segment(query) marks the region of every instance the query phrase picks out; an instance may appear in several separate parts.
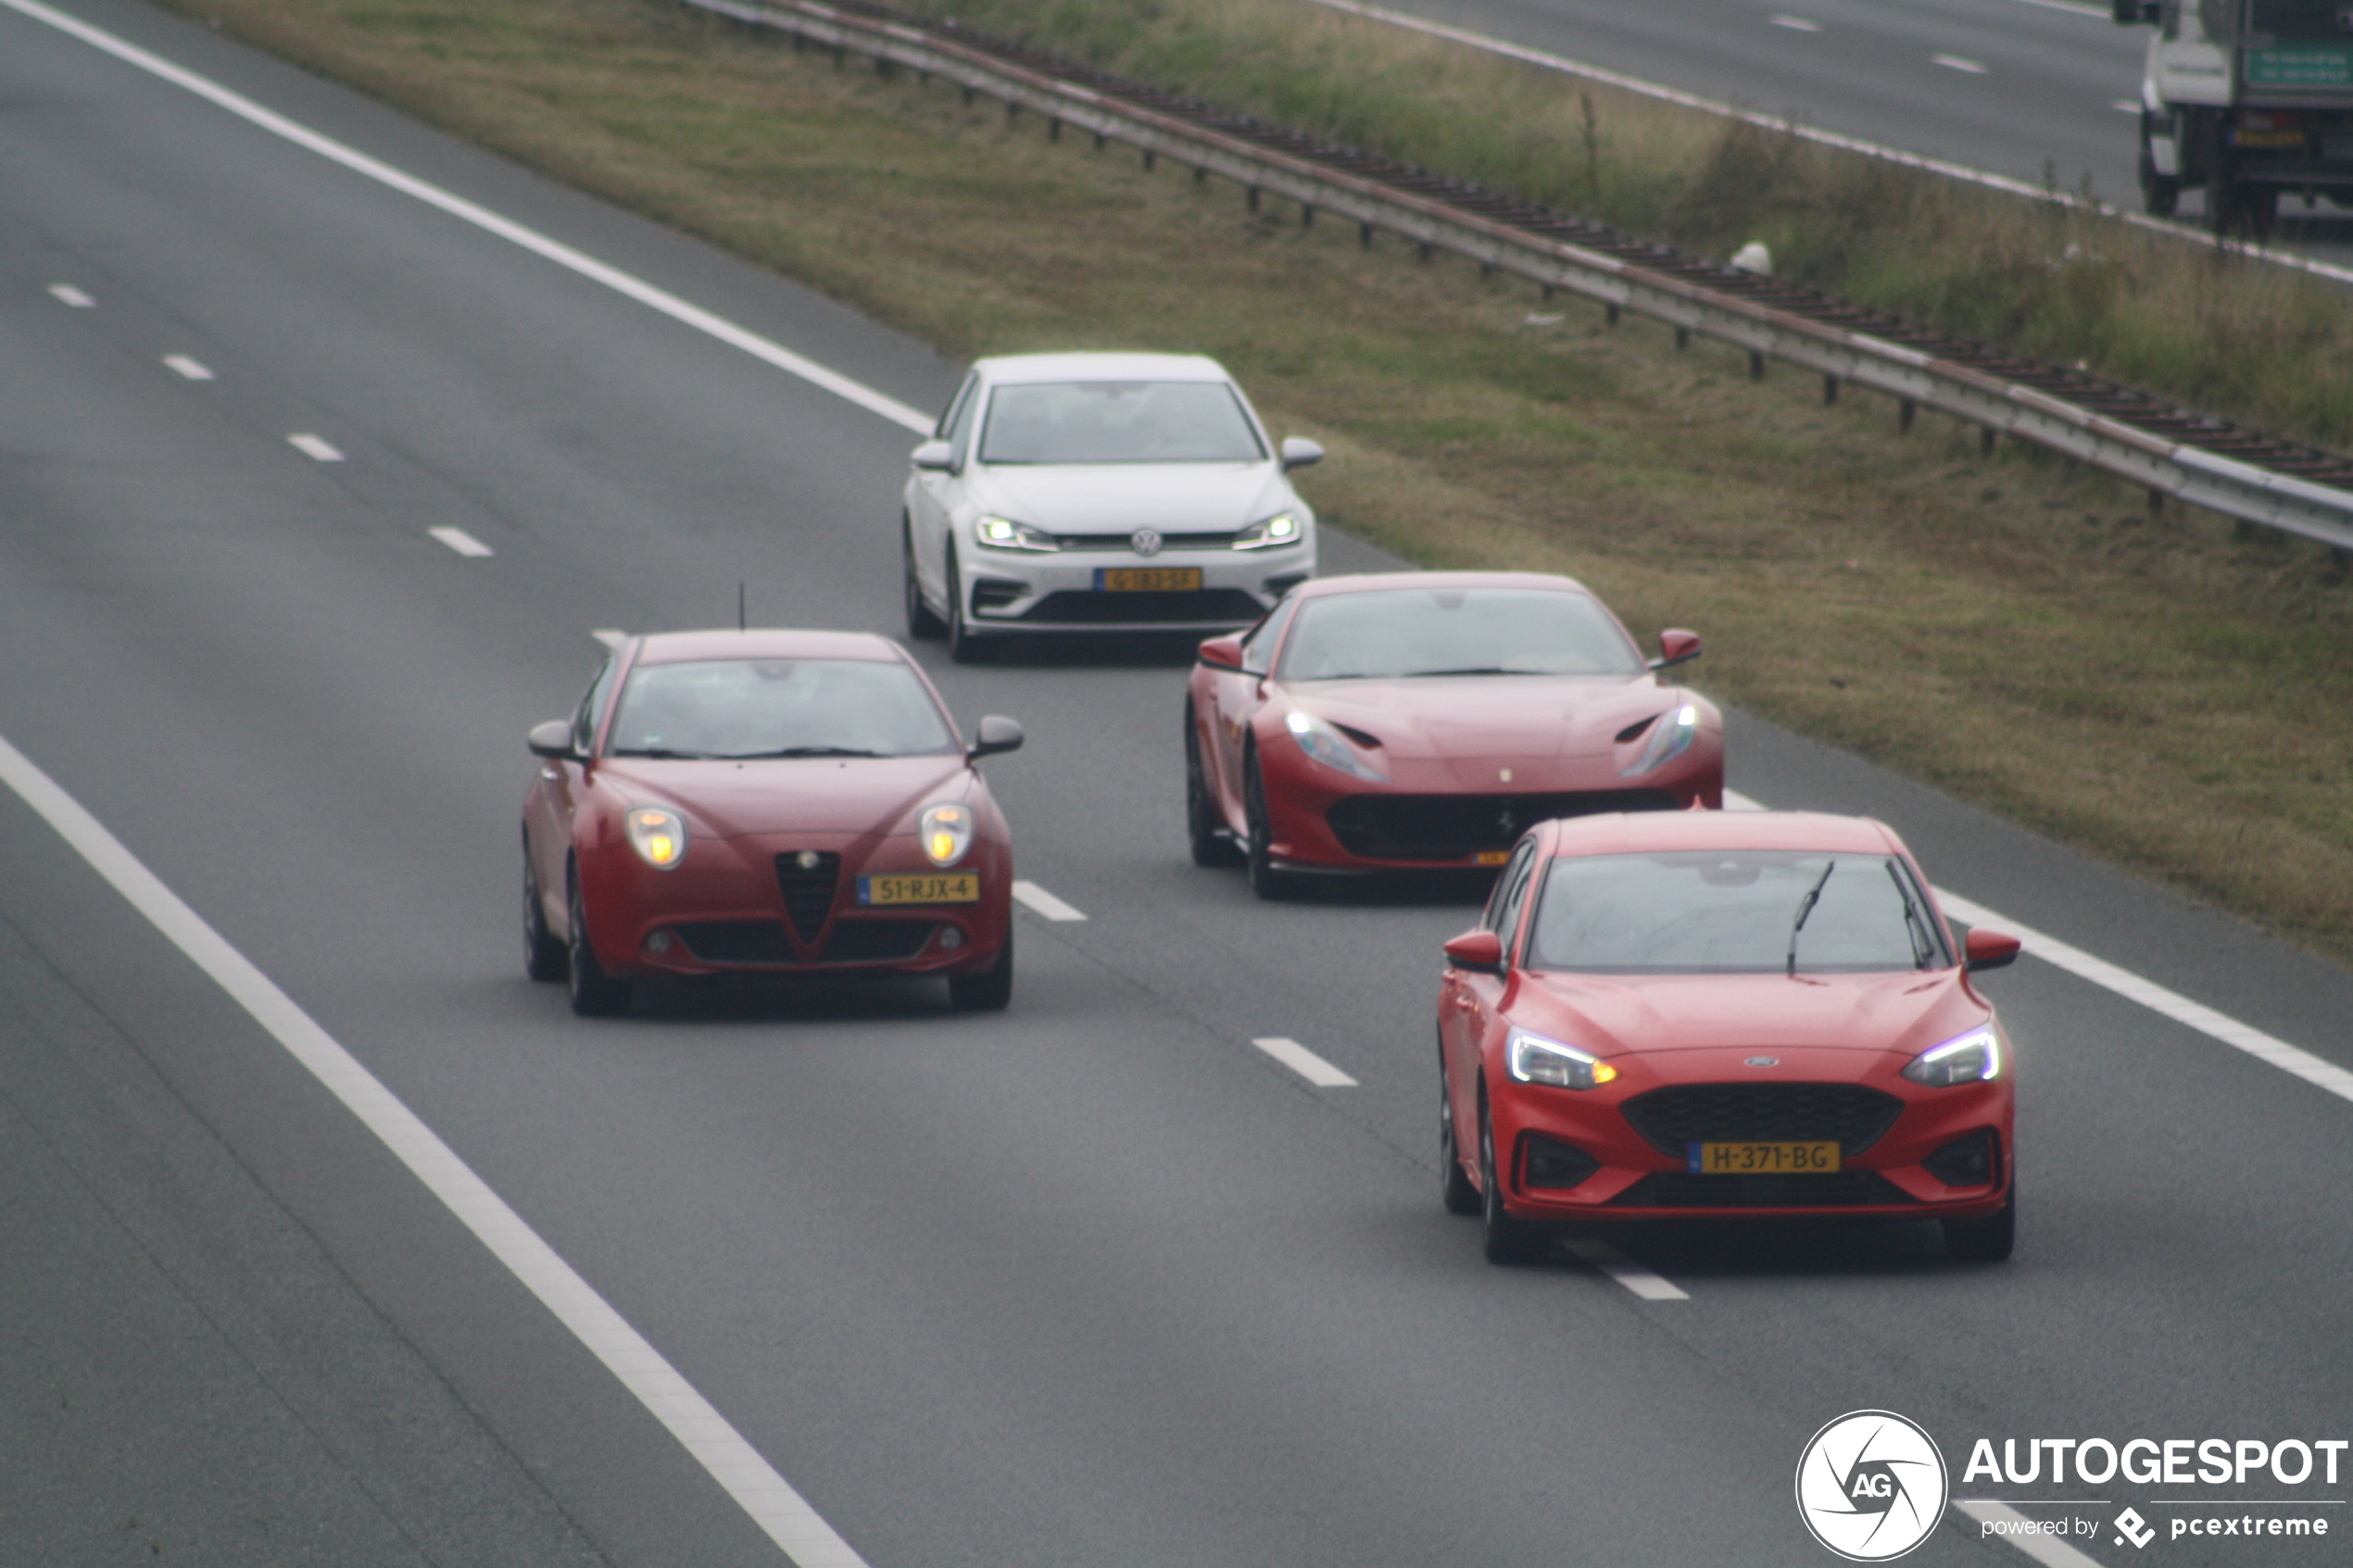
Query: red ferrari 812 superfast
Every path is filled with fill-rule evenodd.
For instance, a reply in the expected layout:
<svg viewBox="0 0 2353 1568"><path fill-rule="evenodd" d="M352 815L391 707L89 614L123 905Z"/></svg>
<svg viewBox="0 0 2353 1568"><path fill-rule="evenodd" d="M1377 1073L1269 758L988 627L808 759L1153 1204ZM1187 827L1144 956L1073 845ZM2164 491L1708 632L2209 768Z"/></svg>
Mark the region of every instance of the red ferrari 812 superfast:
<svg viewBox="0 0 2353 1568"><path fill-rule="evenodd" d="M625 1010L638 977L897 972L945 975L959 1008L1003 1009L1012 995L1012 858L1009 833L975 762L1022 745L1022 728L1007 718L982 719L975 744L964 745L935 689L898 644L863 633L752 630L671 633L627 639L616 647L572 718L534 728L528 745L541 763L524 801L523 933L527 971L535 980L568 979L574 1011L594 1015Z"/></svg>
<svg viewBox="0 0 2353 1568"><path fill-rule="evenodd" d="M2019 940L1980 928L1956 945L1910 853L1891 830L1870 820L1798 813L1695 811L1593 817L1540 824L1516 847L1478 927L1449 942L1438 1008L1443 1201L1452 1211L1482 1216L1489 1259L1522 1261L1543 1251L1557 1223L1818 1216L1941 1220L1948 1253L1985 1261L2009 1256L2015 1226L2014 1076L2009 1041L1971 975L2014 960Z"/></svg>

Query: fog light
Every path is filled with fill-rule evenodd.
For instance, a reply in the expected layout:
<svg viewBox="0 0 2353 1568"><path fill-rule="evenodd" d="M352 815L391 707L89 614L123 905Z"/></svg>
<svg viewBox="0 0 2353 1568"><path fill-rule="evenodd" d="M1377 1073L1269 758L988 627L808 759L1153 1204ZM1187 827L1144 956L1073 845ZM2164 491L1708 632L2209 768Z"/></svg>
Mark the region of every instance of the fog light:
<svg viewBox="0 0 2353 1568"><path fill-rule="evenodd" d="M1941 1147L1922 1162L1924 1168L1947 1186L1965 1187L1986 1185L1995 1181L1994 1133L1983 1129Z"/></svg>
<svg viewBox="0 0 2353 1568"><path fill-rule="evenodd" d="M648 951L658 954L668 953L673 944L672 934L665 930L656 930L646 938L645 946Z"/></svg>
<svg viewBox="0 0 2353 1568"><path fill-rule="evenodd" d="M1525 1185L1531 1189L1567 1189L1579 1185L1600 1168L1600 1161L1582 1148L1543 1136L1531 1136L1527 1142L1524 1170Z"/></svg>
<svg viewBox="0 0 2353 1568"><path fill-rule="evenodd" d="M964 934L958 928L950 926L941 931L937 938L937 945L943 951L953 951L961 949L965 941Z"/></svg>

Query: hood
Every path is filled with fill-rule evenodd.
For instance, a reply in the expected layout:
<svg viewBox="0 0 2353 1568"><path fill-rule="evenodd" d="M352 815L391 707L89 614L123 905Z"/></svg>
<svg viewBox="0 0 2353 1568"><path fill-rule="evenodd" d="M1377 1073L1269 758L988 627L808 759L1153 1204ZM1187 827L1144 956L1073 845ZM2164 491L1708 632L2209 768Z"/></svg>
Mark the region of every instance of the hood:
<svg viewBox="0 0 2353 1568"><path fill-rule="evenodd" d="M1287 686L1285 695L1318 718L1376 736L1388 756L1398 759L1469 759L1608 758L1615 753L1615 734L1632 723L1667 713L1691 697L1646 674L1621 677L1490 676L1314 682Z"/></svg>
<svg viewBox="0 0 2353 1568"><path fill-rule="evenodd" d="M1955 970L1844 975L1777 974L1618 976L1547 973L1523 974L1511 1009L1519 1022L1602 1055L1721 1049L1894 1051L1908 1057L1983 1022L1988 1010L1962 987L1962 971Z"/></svg>
<svg viewBox="0 0 2353 1568"><path fill-rule="evenodd" d="M1148 526L1164 532L1231 532L1298 503L1277 466L1270 462L1242 464L1215 463L1015 466L983 469L973 496L978 505L1052 533L1123 533Z"/></svg>
<svg viewBox="0 0 2353 1568"><path fill-rule="evenodd" d="M722 837L798 831L886 832L935 798L966 799L972 776L963 756L951 754L885 759L779 759L739 761L634 759L610 760L599 766L598 779L635 805L667 805L685 813L693 828Z"/></svg>

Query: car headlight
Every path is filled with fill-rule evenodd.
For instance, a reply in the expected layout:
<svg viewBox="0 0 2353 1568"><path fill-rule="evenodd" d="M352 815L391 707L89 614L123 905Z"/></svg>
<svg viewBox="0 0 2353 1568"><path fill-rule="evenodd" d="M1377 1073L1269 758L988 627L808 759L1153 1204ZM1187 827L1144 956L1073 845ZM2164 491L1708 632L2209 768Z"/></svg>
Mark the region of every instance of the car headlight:
<svg viewBox="0 0 2353 1568"><path fill-rule="evenodd" d="M1649 739L1641 755L1632 764L1621 771L1621 776L1630 776L1649 771L1674 759L1689 748L1697 733L1698 715L1695 704L1685 703L1669 714L1661 717L1652 727Z"/></svg>
<svg viewBox="0 0 2353 1568"><path fill-rule="evenodd" d="M984 548L1027 552L1049 552L1060 550L1060 543L1054 536L1030 525L994 515L985 515L975 520L974 526L975 542Z"/></svg>
<svg viewBox="0 0 2353 1568"><path fill-rule="evenodd" d="M1514 1029L1506 1047L1507 1071L1516 1081L1574 1089L1586 1089L1613 1081L1618 1075L1617 1069L1590 1053L1526 1030Z"/></svg>
<svg viewBox="0 0 2353 1568"><path fill-rule="evenodd" d="M1233 542L1233 548L1246 550L1282 546L1297 543L1302 536L1302 524L1294 513L1286 511L1251 524L1238 532Z"/></svg>
<svg viewBox="0 0 2353 1568"><path fill-rule="evenodd" d="M634 808L626 812L624 822L627 838L638 856L649 865L660 870L671 870L682 863L689 839L685 821L676 813L661 808Z"/></svg>
<svg viewBox="0 0 2353 1568"><path fill-rule="evenodd" d="M1994 1080L2002 1067L1997 1035L1990 1022L1923 1052L1902 1070L1904 1078L1928 1086L1942 1087Z"/></svg>
<svg viewBox="0 0 2353 1568"><path fill-rule="evenodd" d="M970 807L958 803L941 803L926 808L920 820L919 835L924 852L932 862L942 867L953 865L964 856L971 847L975 834L975 819Z"/></svg>
<svg viewBox="0 0 2353 1568"><path fill-rule="evenodd" d="M1309 758L1361 779L1379 783L1388 783L1388 774L1329 725L1303 710L1293 708L1286 716L1285 725Z"/></svg>

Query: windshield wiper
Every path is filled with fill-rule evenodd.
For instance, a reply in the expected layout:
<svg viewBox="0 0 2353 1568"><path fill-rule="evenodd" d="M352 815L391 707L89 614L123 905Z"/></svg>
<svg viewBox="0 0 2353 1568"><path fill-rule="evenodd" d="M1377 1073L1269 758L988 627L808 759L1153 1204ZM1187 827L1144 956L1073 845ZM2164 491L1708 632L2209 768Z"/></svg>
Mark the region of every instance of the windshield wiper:
<svg viewBox="0 0 2353 1568"><path fill-rule="evenodd" d="M1792 930L1787 957L1786 975L1794 977L1798 935L1818 902L1824 886L1836 867L1837 861L1833 859L1826 866L1824 872L1812 885L1799 906Z"/></svg>
<svg viewBox="0 0 2353 1568"><path fill-rule="evenodd" d="M1518 676L1541 674L1544 671L1512 669L1495 666L1424 670L1407 671L1403 678L1431 676L1511 675Z"/></svg>
<svg viewBox="0 0 2353 1568"><path fill-rule="evenodd" d="M611 755L618 757L630 757L661 759L724 759L712 753L653 746L634 748L615 748Z"/></svg>
<svg viewBox="0 0 2353 1568"><path fill-rule="evenodd" d="M1928 969L1934 955L1934 942L1929 931L1924 913L1892 860L1885 863L1888 874L1896 886L1903 903L1907 937L1912 948L1915 970Z"/></svg>
<svg viewBox="0 0 2353 1568"><path fill-rule="evenodd" d="M735 754L729 759L737 760L825 757L877 758L887 754L869 749L827 746L802 746L753 753Z"/></svg>

